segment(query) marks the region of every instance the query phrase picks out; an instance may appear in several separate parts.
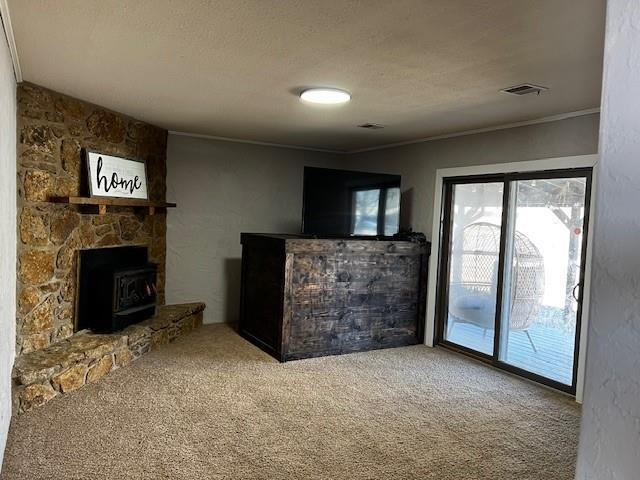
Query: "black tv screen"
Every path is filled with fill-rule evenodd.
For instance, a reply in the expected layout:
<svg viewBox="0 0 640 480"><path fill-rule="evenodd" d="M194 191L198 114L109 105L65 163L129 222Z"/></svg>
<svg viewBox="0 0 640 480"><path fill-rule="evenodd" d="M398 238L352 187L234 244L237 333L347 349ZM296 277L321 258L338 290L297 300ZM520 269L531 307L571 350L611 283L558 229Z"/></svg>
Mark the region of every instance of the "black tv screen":
<svg viewBox="0 0 640 480"><path fill-rule="evenodd" d="M302 234L340 236L390 236L398 233L400 221L400 195L401 177L397 175L308 167L304 168L303 223Z"/></svg>

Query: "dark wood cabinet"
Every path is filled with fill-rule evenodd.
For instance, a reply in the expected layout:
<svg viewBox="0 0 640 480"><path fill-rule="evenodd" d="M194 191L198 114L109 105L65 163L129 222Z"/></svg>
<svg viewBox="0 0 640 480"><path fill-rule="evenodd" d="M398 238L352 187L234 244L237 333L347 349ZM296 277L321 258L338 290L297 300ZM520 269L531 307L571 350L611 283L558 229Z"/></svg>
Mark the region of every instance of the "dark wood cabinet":
<svg viewBox="0 0 640 480"><path fill-rule="evenodd" d="M242 233L241 240L243 249L242 264L241 308L239 330L243 336L281 361L422 343L425 311L427 267L431 244L397 240L355 239L318 239L292 235L253 234Z"/></svg>

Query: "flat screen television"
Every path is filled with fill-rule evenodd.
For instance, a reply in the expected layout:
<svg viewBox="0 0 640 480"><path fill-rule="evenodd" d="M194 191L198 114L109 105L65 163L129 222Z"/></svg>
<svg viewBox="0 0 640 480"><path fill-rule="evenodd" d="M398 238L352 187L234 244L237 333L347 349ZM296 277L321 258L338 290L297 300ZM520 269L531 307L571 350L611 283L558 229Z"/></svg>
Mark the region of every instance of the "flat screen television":
<svg viewBox="0 0 640 480"><path fill-rule="evenodd" d="M303 219L302 233L321 236L390 236L398 233L400 222L400 196L401 176L394 175L310 167L304 167Z"/></svg>

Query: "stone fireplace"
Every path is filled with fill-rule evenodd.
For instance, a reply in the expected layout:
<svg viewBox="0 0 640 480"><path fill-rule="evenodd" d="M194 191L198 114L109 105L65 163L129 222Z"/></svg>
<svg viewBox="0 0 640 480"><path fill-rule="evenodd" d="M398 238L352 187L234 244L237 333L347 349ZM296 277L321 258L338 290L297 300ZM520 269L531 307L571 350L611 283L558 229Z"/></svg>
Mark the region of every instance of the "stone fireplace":
<svg viewBox="0 0 640 480"><path fill-rule="evenodd" d="M114 209L104 215L82 211L78 206L50 203L50 198L83 194L82 148L144 161L147 165L150 199L161 202L165 200L166 180L166 131L90 104L29 84L18 86L18 205L19 209L17 355L45 348L74 334L75 305L77 286L77 253L79 249L127 245L143 245L148 247L150 261L157 264L157 304L164 304L166 213L158 211L154 216L128 208Z"/></svg>
<svg viewBox="0 0 640 480"><path fill-rule="evenodd" d="M51 202L57 197L86 196L82 152L88 150L144 161L147 168L149 200L155 203L165 202L167 131L114 112L31 84L20 84L18 88L18 138L17 155L18 185L18 244L16 361L13 373L14 412L18 414L45 403L57 396L98 380L111 371L201 325L204 303L164 306L166 231L166 213L160 209L111 206L109 211L84 210L83 206ZM90 265L95 256L106 251L116 251L119 261L101 261L104 275L90 278L88 290L101 290L105 298L84 300L79 282L78 265ZM109 304L109 314L102 317L95 302ZM92 316L104 323L87 323Z"/></svg>

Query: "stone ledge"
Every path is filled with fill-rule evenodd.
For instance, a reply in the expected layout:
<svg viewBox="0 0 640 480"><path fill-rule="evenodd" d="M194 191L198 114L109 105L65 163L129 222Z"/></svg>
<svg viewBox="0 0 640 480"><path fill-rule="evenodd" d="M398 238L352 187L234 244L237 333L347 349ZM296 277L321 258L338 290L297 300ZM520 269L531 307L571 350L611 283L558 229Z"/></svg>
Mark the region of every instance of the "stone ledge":
<svg viewBox="0 0 640 480"><path fill-rule="evenodd" d="M88 331L81 331L65 340L54 344L44 349L21 355L16 361L13 372L14 386L14 412L22 413L36 406L42 405L58 395L71 391L98 380L113 370L126 365L140 356L189 332L202 324L202 313L205 307L203 302L158 307L156 316L113 334L94 334Z"/></svg>

